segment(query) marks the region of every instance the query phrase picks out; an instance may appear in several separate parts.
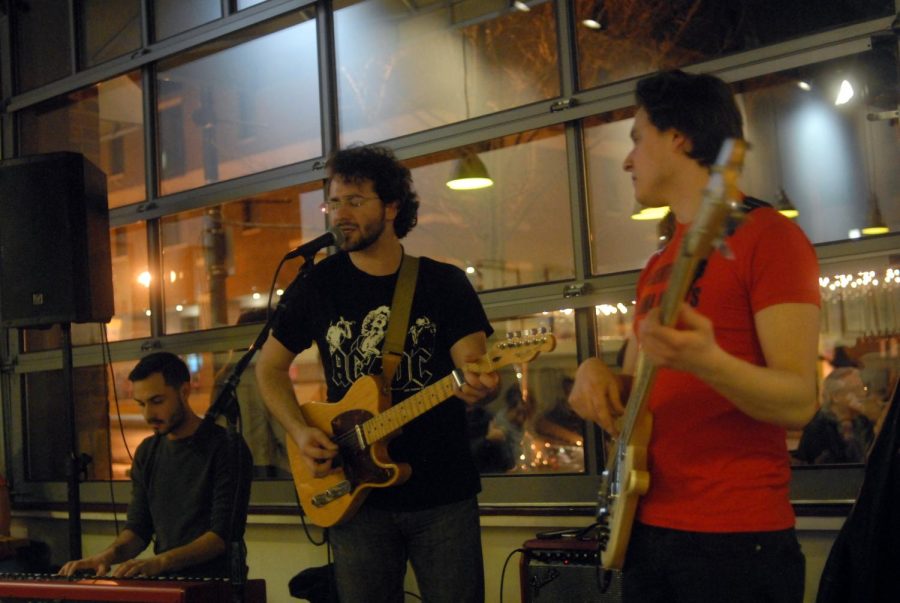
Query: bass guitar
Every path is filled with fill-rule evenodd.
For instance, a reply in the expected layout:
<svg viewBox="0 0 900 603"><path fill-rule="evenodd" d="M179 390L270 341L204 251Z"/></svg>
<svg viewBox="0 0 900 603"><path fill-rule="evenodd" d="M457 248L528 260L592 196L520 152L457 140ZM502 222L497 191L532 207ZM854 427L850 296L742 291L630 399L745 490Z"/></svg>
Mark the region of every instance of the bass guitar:
<svg viewBox="0 0 900 603"><path fill-rule="evenodd" d="M309 470L292 438L287 438L288 455L295 486L303 511L316 526L328 527L349 519L362 503L370 489L402 484L411 476L409 464L393 462L388 453L388 443L404 425L453 396L455 389L463 383L463 372L459 369L393 406L389 396L385 394L380 375L365 376L356 380L340 402L308 402L299 408L308 425L322 430L338 445L339 451L333 462L333 470L318 478ZM466 364L465 370L478 373L491 372L509 364L528 362L543 352L553 351L555 344L554 335L544 332L531 331L520 334L509 334L506 340L494 344L489 353L476 362Z"/></svg>
<svg viewBox="0 0 900 603"><path fill-rule="evenodd" d="M622 569L639 497L646 493L651 483L647 465L647 450L652 428L652 416L646 406L657 369L639 352L632 388L620 424L620 433L601 476L597 515L602 544L601 563L605 569ZM723 143L711 173L698 214L684 237L674 264L667 288L660 301L660 321L669 327L675 323L679 308L691 286L701 274L707 258L722 242L728 229L740 217L736 209L741 197L737 185L746 148L744 140L728 139Z"/></svg>

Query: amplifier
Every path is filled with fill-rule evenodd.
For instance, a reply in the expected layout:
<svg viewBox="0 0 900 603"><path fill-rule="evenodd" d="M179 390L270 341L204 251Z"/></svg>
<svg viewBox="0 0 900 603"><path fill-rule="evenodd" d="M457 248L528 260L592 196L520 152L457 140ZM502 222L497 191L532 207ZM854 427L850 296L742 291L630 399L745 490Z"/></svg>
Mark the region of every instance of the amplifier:
<svg viewBox="0 0 900 603"><path fill-rule="evenodd" d="M584 540L573 537L548 539L540 538L526 541L523 546L525 551L520 561L520 574L521 596L523 603L621 603L622 597L621 572L606 570L600 566L600 544L596 539Z"/></svg>

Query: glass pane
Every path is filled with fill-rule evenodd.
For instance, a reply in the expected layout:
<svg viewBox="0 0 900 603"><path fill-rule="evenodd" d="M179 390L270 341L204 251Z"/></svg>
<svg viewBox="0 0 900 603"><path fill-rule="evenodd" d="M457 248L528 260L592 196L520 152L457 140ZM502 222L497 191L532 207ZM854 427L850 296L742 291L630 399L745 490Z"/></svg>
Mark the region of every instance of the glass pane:
<svg viewBox="0 0 900 603"><path fill-rule="evenodd" d="M890 119L887 112L896 111L899 101L897 84L898 66L896 42L884 43L875 41L871 51L772 75L743 83L740 98L746 121L745 136L754 144L745 164L743 184L749 194L774 202L781 202L784 195L800 213L796 220L814 244L867 236L869 227L879 224L892 231L900 230L900 179L895 168L900 164L900 140L897 136L897 119ZM839 98L842 88L847 98Z"/></svg>
<svg viewBox="0 0 900 603"><path fill-rule="evenodd" d="M251 451L254 463L254 479L291 479L290 466L287 455L284 430L268 411L259 392L254 370L256 359L256 355L243 373L236 391L241 415L242 433ZM295 357L289 371L297 399L301 403L326 400L326 385L317 350L314 346ZM211 398L214 401L219 391L218 386L230 376L234 366L244 354L246 350L237 350L213 356L216 363L216 387Z"/></svg>
<svg viewBox="0 0 900 603"><path fill-rule="evenodd" d="M514 11L505 0L474 2L403 2L395 0L345 1L335 2L335 35L341 141L344 146L358 141L375 142L558 96L560 90L555 16L553 2L532 3L530 12Z"/></svg>
<svg viewBox="0 0 900 603"><path fill-rule="evenodd" d="M657 230L658 221L630 219L636 208L630 175L622 169L622 165L631 145L629 133L632 125L631 112L618 112L613 114L589 119L584 122L585 155L588 169L588 197L590 201L590 222L592 247L592 269L595 274L606 274L640 268L661 242Z"/></svg>
<svg viewBox="0 0 900 603"><path fill-rule="evenodd" d="M69 436L70 424L66 421L68 401L65 393L61 370L30 373L23 376L25 423L24 427L26 442L27 460L25 464L28 479L34 481L65 480L70 457ZM87 467L87 478L94 480L110 479L109 418L105 401L107 394L107 380L102 366L76 368L73 373L74 387L73 404L78 451L90 456L92 460Z"/></svg>
<svg viewBox="0 0 900 603"><path fill-rule="evenodd" d="M814 244L867 236L867 228L881 223L886 232L900 230L900 179L894 166L900 165L900 139L896 135L896 119L890 119L897 106L897 45L876 43L871 51L739 83L738 102L745 117L745 136L752 145L745 162L741 187L744 192L780 207L788 202L799 211L796 221ZM632 220L635 206L630 176L621 167L631 145L628 135L631 125L630 113L621 112L585 120L585 142L587 151L594 274L600 274L640 268L660 241L665 223ZM855 92L849 100L836 105L837 95L845 80Z"/></svg>
<svg viewBox="0 0 900 603"><path fill-rule="evenodd" d="M254 173L322 155L315 21L305 21L301 11L288 16L180 56L160 63L157 73L158 93L160 189L164 195Z"/></svg>
<svg viewBox="0 0 900 603"><path fill-rule="evenodd" d="M107 327L109 340L114 341L147 337L151 335L150 328L149 283L142 275L146 272L149 261L148 257L146 223L139 223L111 229L111 249L115 314Z"/></svg>
<svg viewBox="0 0 900 603"><path fill-rule="evenodd" d="M162 220L163 269L162 275L166 314L166 333L176 333L225 326L264 318L267 299L275 270L283 256L301 243L324 232L324 217L320 208L324 199L319 184L280 190L220 205L167 217ZM283 268L276 283L276 291L286 288L296 275L299 259Z"/></svg>
<svg viewBox="0 0 900 603"><path fill-rule="evenodd" d="M18 112L21 155L25 155L63 151L80 152L107 174L108 206L113 208L145 200L142 94L140 72L132 72Z"/></svg>
<svg viewBox="0 0 900 603"><path fill-rule="evenodd" d="M822 264L820 275L820 289L822 297L819 348L821 380L819 384L820 408L813 420L802 430L797 430L789 434L789 447L797 464L836 464L865 462L865 452L880 428L900 372L900 275L895 254Z"/></svg>
<svg viewBox="0 0 900 603"><path fill-rule="evenodd" d="M222 5L221 0L192 0L188 2L181 0L154 0L152 8L155 19L155 39L160 40L209 22L222 17Z"/></svg>
<svg viewBox="0 0 900 603"><path fill-rule="evenodd" d="M71 336L74 347L102 343L101 327L106 329L106 336L109 341L116 341L146 337L150 335L149 282L142 274L146 274L148 260L146 227L144 223L110 229L110 242L115 315L107 325L99 325L95 323L71 325ZM61 332L57 325L44 329L23 329L23 345L25 351L32 352L62 347Z"/></svg>
<svg viewBox="0 0 900 603"><path fill-rule="evenodd" d="M476 289L483 290L570 278L574 274L564 129L560 126L521 133L468 148L409 161L416 189L422 202L419 211L419 222L406 239L412 252L457 265L468 272ZM452 190L446 184L461 156L475 151L493 180L494 186L477 190Z"/></svg>
<svg viewBox="0 0 900 603"><path fill-rule="evenodd" d="M70 61L72 50L69 31L70 27L68 3L57 0L27 0L14 3L15 11L13 20L17 85L17 92L24 92L67 76L71 74Z"/></svg>
<svg viewBox="0 0 900 603"><path fill-rule="evenodd" d="M821 335L834 342L853 342L900 332L900 270L896 269L896 256L869 259L852 263L830 264L823 266L820 282L822 294L822 318Z"/></svg>
<svg viewBox="0 0 900 603"><path fill-rule="evenodd" d="M242 10L261 3L266 0L237 0L236 6L237 10Z"/></svg>
<svg viewBox="0 0 900 603"><path fill-rule="evenodd" d="M734 53L753 49L813 33L895 13L894 0L859 0L851 3L841 0L808 0L788 2L768 0L673 2L666 0L644 0L640 2L617 0L576 0L576 35L581 87L586 89L664 69L683 66Z"/></svg>
<svg viewBox="0 0 900 603"><path fill-rule="evenodd" d="M79 56L81 68L93 66L128 53L138 48L141 44L141 17L140 0L84 0L75 3L79 33Z"/></svg>
<svg viewBox="0 0 900 603"><path fill-rule="evenodd" d="M573 310L563 310L491 322L495 332L488 342L489 347L505 341L508 333L515 335L529 329L544 329L555 336L556 346L553 351L544 352L531 362L510 364L500 369L501 387L496 397L468 408L470 446L481 473L576 473L584 471L584 422L575 415L568 406L567 399L577 365Z"/></svg>

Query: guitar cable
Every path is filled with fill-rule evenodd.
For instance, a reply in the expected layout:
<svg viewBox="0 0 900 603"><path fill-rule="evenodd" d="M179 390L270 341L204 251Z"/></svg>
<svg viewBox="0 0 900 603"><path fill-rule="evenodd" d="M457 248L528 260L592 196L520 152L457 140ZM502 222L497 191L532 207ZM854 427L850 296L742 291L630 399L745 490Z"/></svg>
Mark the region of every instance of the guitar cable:
<svg viewBox="0 0 900 603"><path fill-rule="evenodd" d="M517 553L526 553L526 549L522 548L517 548L511 551L504 562L501 572L500 582L499 601L503 601L505 575L507 568L507 566L512 557Z"/></svg>
<svg viewBox="0 0 900 603"><path fill-rule="evenodd" d="M115 375L112 365L110 346L106 324L102 322L100 325L102 360L109 379L104 379L104 394L108 402L110 393L109 389L111 384L119 429L125 449L130 461L133 461L133 456L126 439L116 384ZM114 484L111 436L107 440L109 460L108 482L115 529L115 533L119 534L119 526L114 489Z"/></svg>

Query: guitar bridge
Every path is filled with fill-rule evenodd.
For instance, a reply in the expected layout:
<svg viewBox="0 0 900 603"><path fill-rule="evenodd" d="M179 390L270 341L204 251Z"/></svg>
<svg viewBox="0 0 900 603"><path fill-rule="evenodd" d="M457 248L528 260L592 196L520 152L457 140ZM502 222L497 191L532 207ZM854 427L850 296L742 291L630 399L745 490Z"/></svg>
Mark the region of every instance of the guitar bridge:
<svg viewBox="0 0 900 603"><path fill-rule="evenodd" d="M343 480L325 491L321 493L314 495L311 499L312 504L318 508L322 507L336 499L347 494L351 491L351 484L349 480Z"/></svg>

